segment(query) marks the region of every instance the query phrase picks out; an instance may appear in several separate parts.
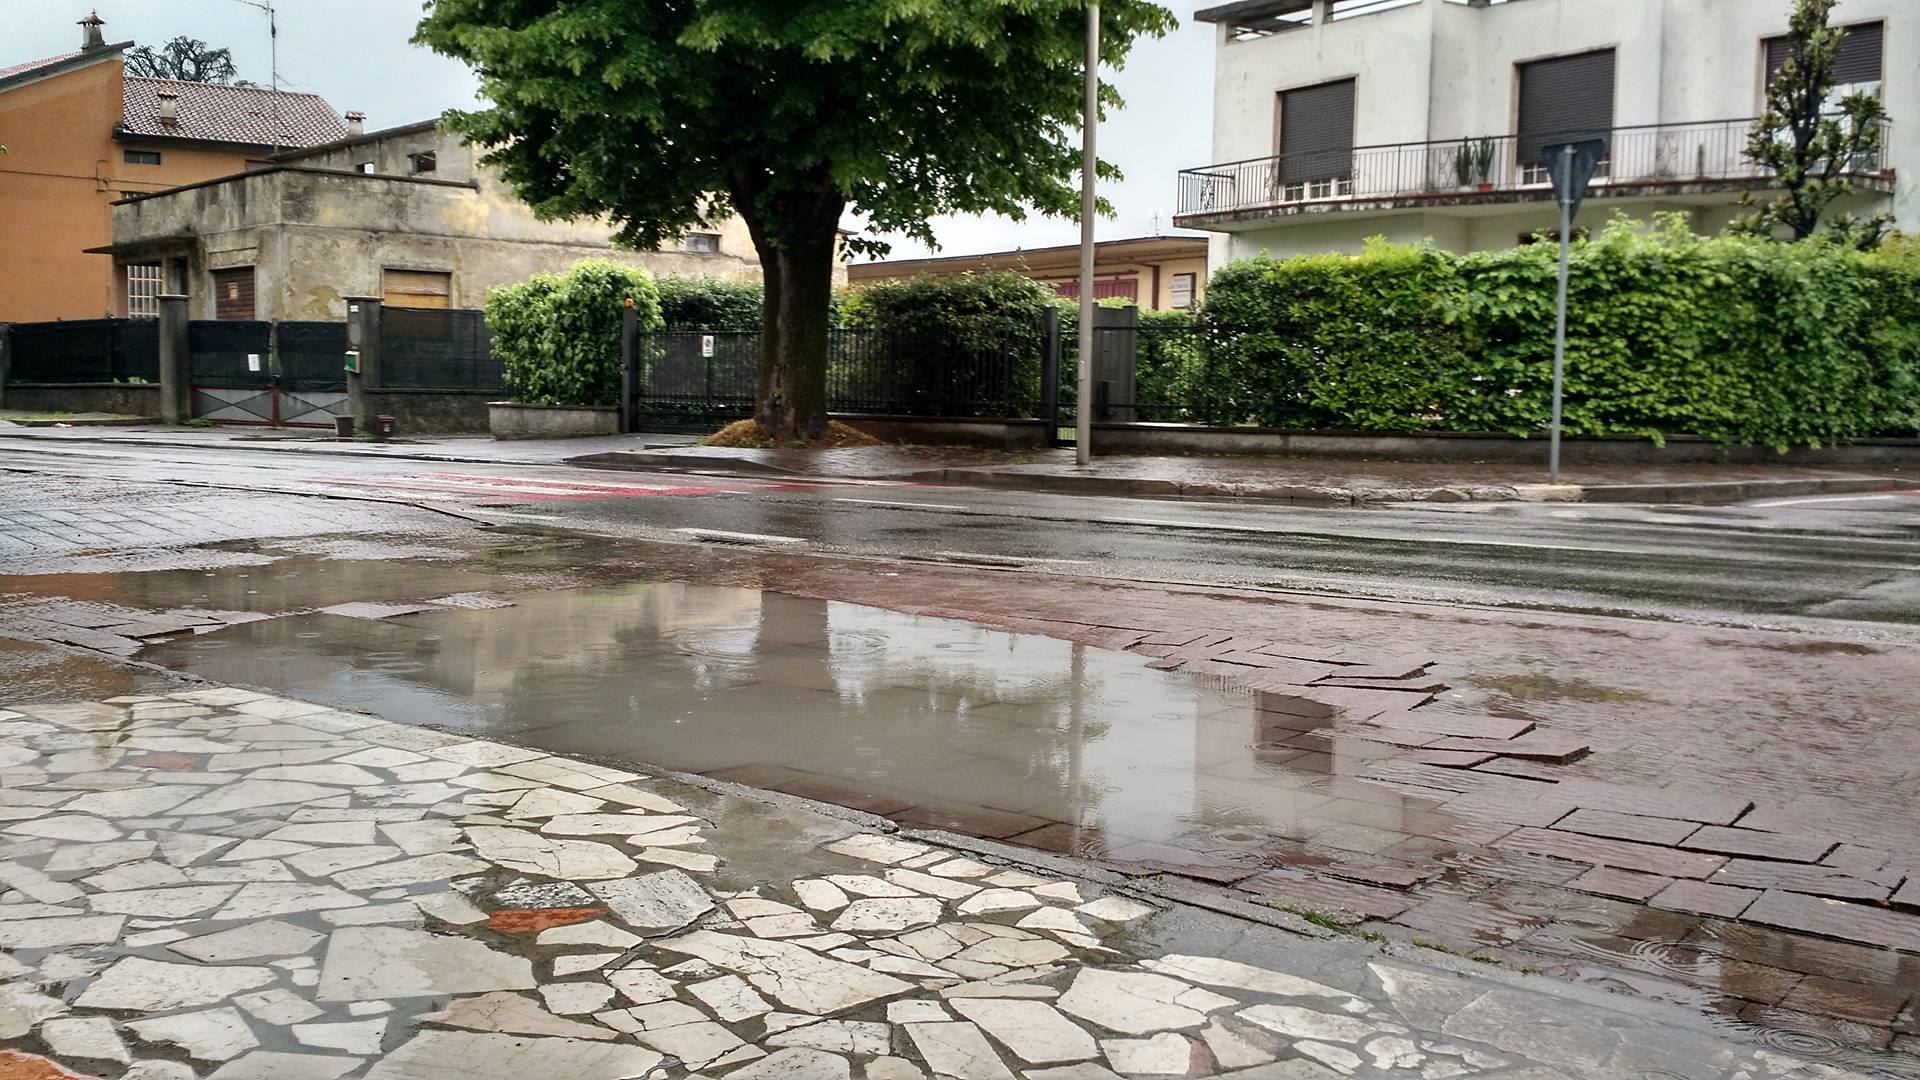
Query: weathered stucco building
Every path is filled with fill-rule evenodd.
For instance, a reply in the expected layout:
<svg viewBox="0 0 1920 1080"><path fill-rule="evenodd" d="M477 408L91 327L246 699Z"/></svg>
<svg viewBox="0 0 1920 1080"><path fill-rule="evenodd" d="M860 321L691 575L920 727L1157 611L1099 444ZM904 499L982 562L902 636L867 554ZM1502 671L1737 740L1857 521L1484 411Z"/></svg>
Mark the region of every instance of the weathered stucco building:
<svg viewBox="0 0 1920 1080"><path fill-rule="evenodd" d="M492 169L478 163L483 152L427 122L346 138L299 152L276 155L252 171L122 200L114 205L113 244L97 250L121 264L161 263L189 297L193 319L344 320L347 295L383 296L392 307L483 307L487 290L593 258L610 258L664 274L758 279L758 257L745 227L736 217L685 238L678 250L645 253L614 247L604 220L539 221Z"/></svg>

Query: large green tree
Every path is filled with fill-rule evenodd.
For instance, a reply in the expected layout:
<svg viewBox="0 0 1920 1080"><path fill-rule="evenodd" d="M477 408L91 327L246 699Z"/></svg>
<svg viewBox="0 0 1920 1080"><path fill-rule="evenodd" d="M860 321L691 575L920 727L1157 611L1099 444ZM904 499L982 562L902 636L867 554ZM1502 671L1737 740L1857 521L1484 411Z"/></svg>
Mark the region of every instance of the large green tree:
<svg viewBox="0 0 1920 1080"><path fill-rule="evenodd" d="M476 68L489 109L449 114L447 124L483 147L516 190L544 218L608 215L622 242L649 249L732 213L741 215L760 253L766 287L757 418L778 438L815 437L825 431L827 330L839 225L851 209L873 234L900 233L932 243L929 219L942 213L1075 214L1086 11L1085 0L431 0L415 40ZM1103 62L1119 67L1137 37L1171 29L1172 14L1148 0L1107 0L1101 5ZM854 239L853 250L884 252L874 240ZM1111 87L1103 87L1103 103L1119 104Z"/></svg>
<svg viewBox="0 0 1920 1080"><path fill-rule="evenodd" d="M1769 235L1780 229L1789 230L1794 240L1804 240L1823 228L1823 216L1833 202L1852 191L1849 176L1881 151L1884 109L1877 94L1854 93L1834 101L1836 65L1846 30L1829 25L1837 0L1793 0L1788 32L1789 55L1767 86L1765 111L1748 136L1747 156L1771 170L1782 193L1764 204L1745 193L1741 203L1752 212L1734 223L1742 231ZM1866 248L1875 245L1891 223L1885 214L1859 219L1843 213L1824 223L1827 234Z"/></svg>

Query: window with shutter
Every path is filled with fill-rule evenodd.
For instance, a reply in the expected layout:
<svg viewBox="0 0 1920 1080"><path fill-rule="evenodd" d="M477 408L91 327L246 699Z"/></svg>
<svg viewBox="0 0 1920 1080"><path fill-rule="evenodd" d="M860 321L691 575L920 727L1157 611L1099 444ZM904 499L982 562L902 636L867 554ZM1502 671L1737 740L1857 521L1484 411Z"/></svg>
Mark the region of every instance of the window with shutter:
<svg viewBox="0 0 1920 1080"><path fill-rule="evenodd" d="M1876 92L1883 77L1884 44L1884 22L1870 22L1846 27L1835 61L1833 79L1836 89L1870 87ZM1765 40L1765 48L1768 84L1772 83L1787 60L1796 54L1791 38L1782 36Z"/></svg>
<svg viewBox="0 0 1920 1080"><path fill-rule="evenodd" d="M215 306L215 319L220 320L252 320L255 316L255 280L253 266L212 271Z"/></svg>
<svg viewBox="0 0 1920 1080"><path fill-rule="evenodd" d="M383 303L389 307L446 309L450 307L451 272L386 269L383 274Z"/></svg>
<svg viewBox="0 0 1920 1080"><path fill-rule="evenodd" d="M1334 197L1350 193L1354 138L1355 83L1354 79L1282 92L1281 97L1279 183L1284 186L1287 200Z"/></svg>
<svg viewBox="0 0 1920 1080"><path fill-rule="evenodd" d="M1548 180L1542 163L1544 146L1565 142L1609 137L1614 117L1615 55L1613 49L1519 64L1519 103L1517 159L1522 168L1522 183L1542 183Z"/></svg>

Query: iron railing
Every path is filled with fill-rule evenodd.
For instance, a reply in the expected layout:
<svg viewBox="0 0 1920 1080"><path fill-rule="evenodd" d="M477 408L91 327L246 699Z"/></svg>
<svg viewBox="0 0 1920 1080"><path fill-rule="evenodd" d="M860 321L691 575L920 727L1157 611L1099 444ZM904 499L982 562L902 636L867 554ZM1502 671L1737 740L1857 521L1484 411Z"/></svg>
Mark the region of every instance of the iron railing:
<svg viewBox="0 0 1920 1080"><path fill-rule="evenodd" d="M1041 407L1041 372L1046 343L1037 331L963 334L951 331L865 328L829 331L827 373L828 407L834 413L926 417L1036 417ZM760 334L755 331L673 330L645 335L639 345L640 372L635 387L634 415L658 421L694 421L751 416L758 385Z"/></svg>
<svg viewBox="0 0 1920 1080"><path fill-rule="evenodd" d="M1178 214L1193 217L1399 199L1462 197L1495 192L1550 192L1550 182L1541 158L1541 149L1548 144L1598 137L1606 140L1609 150L1595 178L1596 187L1748 180L1762 185L1772 174L1746 155L1754 118L1704 122L1620 127L1609 130L1497 136L1449 141L1379 145L1260 158L1183 171L1179 176ZM1848 163L1842 171L1852 177L1884 176L1883 154L1870 154ZM1880 146L1885 147L1891 134L1890 123L1880 120Z"/></svg>

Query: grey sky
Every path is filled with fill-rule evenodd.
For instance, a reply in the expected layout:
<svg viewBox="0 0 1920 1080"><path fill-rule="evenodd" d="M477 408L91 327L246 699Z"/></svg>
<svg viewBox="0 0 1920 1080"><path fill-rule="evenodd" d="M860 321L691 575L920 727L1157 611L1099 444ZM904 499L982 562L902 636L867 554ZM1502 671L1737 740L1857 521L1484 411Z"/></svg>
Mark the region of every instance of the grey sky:
<svg viewBox="0 0 1920 1080"><path fill-rule="evenodd" d="M279 0L281 86L320 94L341 111L366 111L370 128L404 124L474 103L474 79L463 66L407 43L421 8L412 0ZM1115 205L1116 217L1099 223L1100 238L1114 239L1170 230L1177 170L1209 161L1212 72L1212 27L1186 22L1166 39L1138 43L1132 63L1116 79L1129 105L1102 130L1102 157L1119 165L1128 179L1102 191ZM98 0L109 38L155 45L182 34L232 49L242 77L265 84L268 78L268 38L265 14L240 0ZM79 40L78 21L97 5L89 0L17 0L0 41L0 66L75 49ZM994 218L940 218L934 227L945 255L1072 243L1078 227L1064 220L1033 218L1022 224ZM926 253L917 244L897 243L895 258ZM1193 8L1181 2L1175 9L1184 21Z"/></svg>

